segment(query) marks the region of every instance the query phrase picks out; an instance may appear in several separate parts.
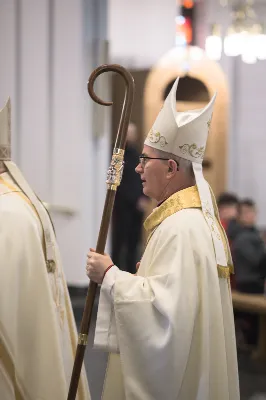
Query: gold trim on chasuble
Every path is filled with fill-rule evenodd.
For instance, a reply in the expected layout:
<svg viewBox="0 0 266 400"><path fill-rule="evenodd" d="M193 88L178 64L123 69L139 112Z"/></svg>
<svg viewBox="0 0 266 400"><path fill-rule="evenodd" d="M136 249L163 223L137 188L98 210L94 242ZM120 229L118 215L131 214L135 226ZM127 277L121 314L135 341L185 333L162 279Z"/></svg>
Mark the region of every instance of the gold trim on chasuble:
<svg viewBox="0 0 266 400"><path fill-rule="evenodd" d="M19 196L31 206L34 210L36 212L32 204L25 194L19 189L18 189L14 186L8 182L6 181L0 176L0 184L2 184L3 185L5 189L4 190L0 190L0 195L3 195L9 193L17 193L18 197Z"/></svg>
<svg viewBox="0 0 266 400"><path fill-rule="evenodd" d="M58 271L56 262L53 260L47 260L45 248L44 230L42 222L36 209L28 197L22 192L20 188L18 188L5 180L0 176L0 196L10 193L15 193L25 201L31 208L34 212L40 223L42 231L42 243L43 253L46 265L47 272L52 275L54 280L55 286L55 293L53 293L53 297L55 304L59 314L60 322L60 327L63 328L65 317L65 311L60 299L61 297L61 292L60 287L58 281ZM45 209L53 227L53 224L49 214L42 202L38 199Z"/></svg>
<svg viewBox="0 0 266 400"><path fill-rule="evenodd" d="M154 229L166 219L166 218L183 209L192 208L201 208L201 204L199 195L198 190L196 186L193 186L175 193L162 203L159 207L155 208L151 214L147 218L144 223L144 228L150 235Z"/></svg>
<svg viewBox="0 0 266 400"><path fill-rule="evenodd" d="M168 217L179 211L184 209L195 208L201 208L201 203L198 191L197 186L193 186L178 192L174 194L162 203L159 207L155 208L151 214L147 218L144 223L144 228L149 234L147 242L149 241L156 228ZM216 215L216 223L218 227L225 249L227 257L227 260L230 260L228 245L224 231L221 225L219 219ZM233 271L232 267L229 263L227 267L217 265L218 274L220 278L228 278Z"/></svg>
<svg viewBox="0 0 266 400"><path fill-rule="evenodd" d="M40 222L42 228L43 236L43 244L42 242L43 250L48 274L49 273L55 273L56 267L56 263L52 260L47 260L45 249L44 240L44 232L41 220L40 219L36 209L27 196L18 188L17 188L10 183L5 180L0 176L0 184L2 184L3 185L5 189L1 191L1 188L0 191L0 195L3 195L9 193L15 193L25 201L32 209L38 218Z"/></svg>

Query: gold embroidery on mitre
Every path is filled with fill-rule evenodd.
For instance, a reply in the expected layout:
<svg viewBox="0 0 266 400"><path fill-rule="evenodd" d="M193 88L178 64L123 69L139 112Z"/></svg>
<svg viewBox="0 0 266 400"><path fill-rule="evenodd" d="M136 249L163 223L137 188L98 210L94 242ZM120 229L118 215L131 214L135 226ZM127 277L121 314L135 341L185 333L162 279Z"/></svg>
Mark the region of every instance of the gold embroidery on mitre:
<svg viewBox="0 0 266 400"><path fill-rule="evenodd" d="M158 132L159 131L154 131L152 128L148 134L147 139L152 143L159 143L161 147L163 147L168 144L168 143L165 137Z"/></svg>
<svg viewBox="0 0 266 400"><path fill-rule="evenodd" d="M0 145L0 159L3 160L7 161L10 160L11 146L9 145Z"/></svg>
<svg viewBox="0 0 266 400"><path fill-rule="evenodd" d="M213 113L207 123L208 129L208 134L210 129Z"/></svg>
<svg viewBox="0 0 266 400"><path fill-rule="evenodd" d="M162 222L168 217L177 212L183 209L192 208L201 208L201 203L198 191L197 186L194 186L187 188L178 192L174 194L166 200L150 214L147 218L144 223L144 229L150 233Z"/></svg>
<svg viewBox="0 0 266 400"><path fill-rule="evenodd" d="M7 143L0 145L0 159L3 161L9 161L11 157L11 112L11 106L10 99L9 99L5 107L1 110L3 113L7 112Z"/></svg>
<svg viewBox="0 0 266 400"><path fill-rule="evenodd" d="M203 160L205 148L204 146L200 147L196 147L198 146L194 143L190 145L189 144L185 144L181 146L179 146L180 149L182 154L189 154L191 157L196 158L202 158Z"/></svg>

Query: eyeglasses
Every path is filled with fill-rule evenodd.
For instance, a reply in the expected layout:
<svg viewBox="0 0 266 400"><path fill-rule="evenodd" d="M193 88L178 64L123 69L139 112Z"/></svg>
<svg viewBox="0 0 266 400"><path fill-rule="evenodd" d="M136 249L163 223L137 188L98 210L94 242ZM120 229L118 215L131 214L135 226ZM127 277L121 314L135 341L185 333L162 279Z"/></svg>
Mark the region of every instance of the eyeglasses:
<svg viewBox="0 0 266 400"><path fill-rule="evenodd" d="M139 162L143 168L144 168L148 160L153 159L161 160L165 160L167 161L170 159L166 158L159 158L153 157L143 156L143 155L139 157Z"/></svg>

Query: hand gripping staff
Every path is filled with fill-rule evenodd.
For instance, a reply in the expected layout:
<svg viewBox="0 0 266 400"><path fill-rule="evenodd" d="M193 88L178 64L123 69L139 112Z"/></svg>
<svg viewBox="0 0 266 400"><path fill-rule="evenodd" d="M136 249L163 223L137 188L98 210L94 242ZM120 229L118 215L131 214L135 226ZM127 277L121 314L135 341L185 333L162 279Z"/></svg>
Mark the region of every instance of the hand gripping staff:
<svg viewBox="0 0 266 400"><path fill-rule="evenodd" d="M118 73L122 76L125 82L125 95L117 135L110 166L107 173L107 191L100 229L96 248L96 252L104 255L105 246L117 188L120 184L122 177L124 161L124 153L126 142L126 137L131 114L134 96L134 81L132 76L123 66L112 64L114 65L102 65L93 71L89 78L88 85L88 92L92 99L100 105L111 106L114 102L107 102L102 100L95 94L93 86L96 79L101 74L109 71ZM82 319L77 348L71 379L68 396L67 400L75 400L87 342L91 319L93 306L97 288L97 283L90 281Z"/></svg>

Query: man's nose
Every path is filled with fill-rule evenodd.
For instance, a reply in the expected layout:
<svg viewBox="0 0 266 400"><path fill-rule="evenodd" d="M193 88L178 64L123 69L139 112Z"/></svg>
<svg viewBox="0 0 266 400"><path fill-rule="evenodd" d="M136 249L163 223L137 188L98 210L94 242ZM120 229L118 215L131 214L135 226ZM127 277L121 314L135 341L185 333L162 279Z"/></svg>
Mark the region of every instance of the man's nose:
<svg viewBox="0 0 266 400"><path fill-rule="evenodd" d="M142 167L140 162L136 167L135 169L136 173L141 174L143 168Z"/></svg>

